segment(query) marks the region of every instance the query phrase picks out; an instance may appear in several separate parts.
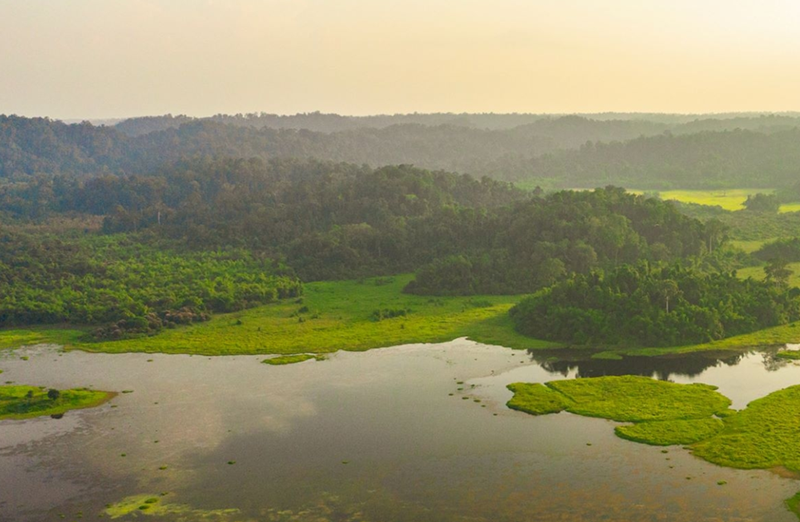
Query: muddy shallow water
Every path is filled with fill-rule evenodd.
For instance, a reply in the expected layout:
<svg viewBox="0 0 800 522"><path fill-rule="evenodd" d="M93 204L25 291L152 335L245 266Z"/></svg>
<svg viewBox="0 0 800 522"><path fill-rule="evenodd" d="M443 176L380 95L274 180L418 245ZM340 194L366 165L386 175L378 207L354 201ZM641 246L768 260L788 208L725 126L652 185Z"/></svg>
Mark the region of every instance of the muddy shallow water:
<svg viewBox="0 0 800 522"><path fill-rule="evenodd" d="M167 493L163 501L183 505L184 509L146 520L205 520L460 521L796 521L782 503L800 489L800 482L765 471L732 470L705 463L678 447L656 448L615 438L612 422L567 414L534 417L506 409L508 382L540 382L565 378L631 373L676 381L713 383L740 408L769 392L800 382L800 366L765 353L720 356L554 361L545 354L532 354L459 340L437 345L410 345L358 353L339 352L326 361L279 366L260 365L261 357L214 357L138 354L113 355L72 352L60 354L55 347L35 347L0 354L1 380L59 388L86 386L124 393L97 409L68 412L63 418L0 422L0 520L23 521L96 519L108 505L131 495ZM131 514L118 520L144 519Z"/></svg>

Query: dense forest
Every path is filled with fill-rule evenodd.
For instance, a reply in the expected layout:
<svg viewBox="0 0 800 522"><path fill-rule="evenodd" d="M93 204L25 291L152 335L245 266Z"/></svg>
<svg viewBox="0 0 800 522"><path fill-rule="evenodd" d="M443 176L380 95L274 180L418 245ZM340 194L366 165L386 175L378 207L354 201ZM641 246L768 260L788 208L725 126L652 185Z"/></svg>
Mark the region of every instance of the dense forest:
<svg viewBox="0 0 800 522"><path fill-rule="evenodd" d="M512 181L533 181L550 188L595 187L609 184L642 188L717 188L758 184L768 188L781 188L796 184L795 176L800 168L798 117L774 116L697 119L689 122L671 123L638 119L593 119L576 116L538 118L514 127L489 128L454 123L454 115L420 115L416 117L386 117L399 123L383 126L360 126L328 132L296 127L309 119L349 119L337 115L309 115L290 117L255 116L220 116L205 119L158 117L169 124L151 125L151 119L124 121L113 127L96 127L88 123L70 125L46 119L0 116L0 180L23 182L36 175L96 176L101 174L128 175L151 174L166 165L197 156L221 156L250 159L303 158L377 166L407 164L434 170L445 170ZM273 123L294 118L296 125Z"/></svg>
<svg viewBox="0 0 800 522"><path fill-rule="evenodd" d="M125 236L79 236L60 238L50 234L31 234L0 226L0 326L63 323L99 325L95 332L96 338L116 338L136 333L153 333L163 328L205 320L211 312L229 312L302 294L302 285L289 269L246 251L230 249L225 251L183 252L172 250L170 246Z"/></svg>
<svg viewBox="0 0 800 522"><path fill-rule="evenodd" d="M544 287L565 273L647 259L655 261L673 260L713 250L722 240L721 230L682 215L672 205L612 188L583 192L560 192L540 197L494 180L400 166L376 169L311 161L206 159L175 163L151 176L102 176L84 181L66 178L42 179L23 188L0 191L1 206L18 217L39 217L54 213L73 212L104 216L103 229L106 233L150 230L195 249L243 247L263 251L293 267L304 280L342 278L420 270L418 280L407 291L426 294L517 293Z"/></svg>
<svg viewBox="0 0 800 522"><path fill-rule="evenodd" d="M672 205L655 199L626 193L623 189L609 187L592 191L562 191L521 203L498 212L496 218L484 235L493 238L486 248L473 248L471 255L464 251L447 258L440 258L420 269L415 280L406 288L407 292L437 295L443 294L452 295L528 293L550 285L571 273L586 273L597 268L608 268L640 261L667 262L689 257L698 257L719 247L724 239L724 227L716 221L705 224L680 214Z"/></svg>
<svg viewBox="0 0 800 522"><path fill-rule="evenodd" d="M377 168L314 161L207 158L174 163L149 176L101 176L84 180L70 177L38 178L32 183L5 187L0 198L9 225L3 231L0 325L70 322L96 325L95 338L116 338L206 319L210 313L233 311L301 294L301 281L351 278L412 272L418 274L405 291L429 295L518 294L545 288L571 276L643 262L656 264L701 257L720 249L724 241L724 226L714 219L707 224L679 213L672 204L612 187L590 191L564 191L543 195L520 190L503 182L404 166ZM102 219L101 226L60 236L30 232L21 223L45 223L66 217Z"/></svg>
<svg viewBox="0 0 800 522"><path fill-rule="evenodd" d="M312 114L287 117L267 115L219 116L205 119L162 117L121 122L118 128L0 116L0 325L67 323L91 325L95 339L147 334L281 299L299 299L303 282L415 273L404 292L425 295L534 294L513 310L519 332L573 344L677 344L715 339L797 319L796 294L786 290L787 263L800 259L797 240L779 239L750 254L730 247L726 241L797 237L800 213L778 214L780 203L792 200L799 184L791 175L800 167L795 116L737 116L702 119L629 117L541 117L530 115L415 115L361 119ZM606 182L617 180L643 187L752 186L755 179L780 191L752 194L741 211L661 201L655 193L637 196ZM444 166L510 179L541 180L547 189L524 190L497 178L441 171ZM767 263L765 282L735 279L733 269ZM552 189L595 184L606 188L582 191ZM310 120L318 131L294 128ZM548 321L559 326L541 333Z"/></svg>
<svg viewBox="0 0 800 522"><path fill-rule="evenodd" d="M706 342L800 320L800 290L796 288L789 290L782 279L770 278L764 281L740 280L733 273L705 272L676 265L652 269L648 264L623 266L603 273L575 274L525 299L512 309L511 316L519 332L535 337L580 345L674 346Z"/></svg>

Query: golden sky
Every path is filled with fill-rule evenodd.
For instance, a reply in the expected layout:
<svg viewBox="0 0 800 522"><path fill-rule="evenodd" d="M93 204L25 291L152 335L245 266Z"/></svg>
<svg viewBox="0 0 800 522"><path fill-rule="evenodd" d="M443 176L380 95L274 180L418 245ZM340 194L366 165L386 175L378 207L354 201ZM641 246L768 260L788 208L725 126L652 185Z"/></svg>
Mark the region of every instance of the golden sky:
<svg viewBox="0 0 800 522"><path fill-rule="evenodd" d="M197 115L263 111L283 114L318 110L346 114L426 112L703 112L800 110L800 0L0 0L0 113L61 118L98 118L170 113Z"/></svg>

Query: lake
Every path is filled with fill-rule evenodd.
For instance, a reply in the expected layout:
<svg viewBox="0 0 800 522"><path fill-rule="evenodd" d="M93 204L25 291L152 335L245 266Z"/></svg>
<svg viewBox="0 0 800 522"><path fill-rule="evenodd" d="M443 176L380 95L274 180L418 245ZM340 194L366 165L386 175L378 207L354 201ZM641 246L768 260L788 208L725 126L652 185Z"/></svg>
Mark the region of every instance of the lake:
<svg viewBox="0 0 800 522"><path fill-rule="evenodd" d="M282 366L261 365L262 356L210 357L173 355L60 353L57 347L30 347L0 354L1 380L63 389L84 386L124 393L97 409L68 412L62 419L43 418L0 422L0 520L19 521L97 519L107 506L134 495L152 495L172 507L146 520L289 521L762 521L797 521L782 502L800 490L800 481L767 471L732 470L705 463L679 447L658 448L625 441L613 435L614 422L564 413L535 417L507 409L506 384L616 374L648 375L681 383L702 382L716 385L738 408L777 389L800 383L800 366L765 352L653 358L629 358L619 361L582 359L580 353L527 353L460 340L434 345L411 345L361 352L338 352L325 361ZM117 520L143 520L139 512Z"/></svg>

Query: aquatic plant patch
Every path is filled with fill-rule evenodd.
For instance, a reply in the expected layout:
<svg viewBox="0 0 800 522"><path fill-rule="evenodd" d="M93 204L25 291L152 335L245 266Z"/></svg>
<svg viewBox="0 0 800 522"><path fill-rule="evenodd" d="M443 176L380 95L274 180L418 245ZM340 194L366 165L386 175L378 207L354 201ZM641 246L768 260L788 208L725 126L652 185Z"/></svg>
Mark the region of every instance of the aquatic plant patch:
<svg viewBox="0 0 800 522"><path fill-rule="evenodd" d="M609 376L597 378L564 380L548 382L547 386L557 391L573 402L566 411L586 416L599 417L617 421L630 422L682 419L696 419L709 417L720 411L727 409L731 403L729 399L716 392L716 387L704 384L696 384L684 385L637 376Z"/></svg>
<svg viewBox="0 0 800 522"><path fill-rule="evenodd" d="M542 384L536 383L513 383L507 386L514 394L511 400L506 403L509 408L514 409L535 415L540 415L560 412L567 408L571 401L563 395Z"/></svg>
<svg viewBox="0 0 800 522"><path fill-rule="evenodd" d="M702 419L676 420L645 422L615 427L615 434L622 438L636 442L659 446L682 445L690 444L710 438L723 429L723 422L716 418L706 418Z"/></svg>
<svg viewBox="0 0 800 522"><path fill-rule="evenodd" d="M140 515L158 517L174 517L178 520L205 520L223 522L232 522L239 519L240 510L236 509L227 509L207 510L195 509L188 505L165 502L165 495L156 495L145 494L127 497L116 503L107 506L103 514L112 519L130 516L136 516Z"/></svg>
<svg viewBox="0 0 800 522"><path fill-rule="evenodd" d="M800 445L797 438L800 433L800 385L789 387L752 402L742 411L729 410L730 400L717 392L715 387L703 384L677 384L635 376L603 377L556 381L543 384L534 383L515 383L507 386L514 394L507 407L536 415L566 411L581 415L631 422L615 428L615 435L628 440L658 446L687 445L694 455L717 465L742 469L761 469L784 468L792 472L800 472ZM787 508L800 517L800 493L786 500Z"/></svg>
<svg viewBox="0 0 800 522"><path fill-rule="evenodd" d="M765 469L781 466L795 472L800 472L800 444L797 439L800 432L800 384L772 393L767 396L752 402L742 411L725 419L723 430L716 435L693 446L693 454L715 464L736 468L751 469Z"/></svg>
<svg viewBox="0 0 800 522"><path fill-rule="evenodd" d="M317 361L325 360L325 357L320 355L304 354L297 354L293 355L280 356L266 359L262 361L263 363L276 366L283 365L293 364L302 362L313 359Z"/></svg>

